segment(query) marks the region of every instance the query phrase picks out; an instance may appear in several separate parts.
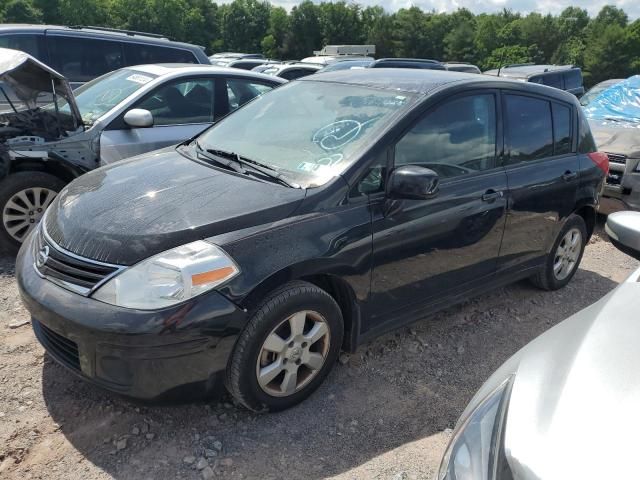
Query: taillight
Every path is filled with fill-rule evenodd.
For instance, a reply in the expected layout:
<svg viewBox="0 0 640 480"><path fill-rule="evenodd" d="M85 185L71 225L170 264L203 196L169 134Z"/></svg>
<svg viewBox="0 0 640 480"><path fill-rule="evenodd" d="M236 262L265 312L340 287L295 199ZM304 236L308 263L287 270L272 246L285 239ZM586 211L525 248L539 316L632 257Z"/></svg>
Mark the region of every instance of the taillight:
<svg viewBox="0 0 640 480"><path fill-rule="evenodd" d="M592 152L588 154L589 158L593 161L598 168L599 168L607 175L609 171L609 158L607 154L603 152Z"/></svg>

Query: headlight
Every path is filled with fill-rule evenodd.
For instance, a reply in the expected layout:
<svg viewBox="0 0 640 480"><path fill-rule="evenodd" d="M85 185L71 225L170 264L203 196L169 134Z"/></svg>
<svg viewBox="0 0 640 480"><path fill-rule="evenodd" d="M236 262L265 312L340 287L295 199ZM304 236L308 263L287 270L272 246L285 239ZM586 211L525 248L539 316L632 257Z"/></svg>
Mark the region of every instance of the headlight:
<svg viewBox="0 0 640 480"><path fill-rule="evenodd" d="M151 257L123 271L103 285L93 294L93 298L103 302L127 308L144 309L157 309L170 306L194 297L214 288L236 276L240 271L231 258L218 247L205 241L195 241Z"/></svg>
<svg viewBox="0 0 640 480"><path fill-rule="evenodd" d="M504 468L508 468L503 457L502 446L503 425L511 388L511 379L514 377L510 377L491 393L458 425L448 446L440 466L439 480L497 480L509 477L501 473Z"/></svg>

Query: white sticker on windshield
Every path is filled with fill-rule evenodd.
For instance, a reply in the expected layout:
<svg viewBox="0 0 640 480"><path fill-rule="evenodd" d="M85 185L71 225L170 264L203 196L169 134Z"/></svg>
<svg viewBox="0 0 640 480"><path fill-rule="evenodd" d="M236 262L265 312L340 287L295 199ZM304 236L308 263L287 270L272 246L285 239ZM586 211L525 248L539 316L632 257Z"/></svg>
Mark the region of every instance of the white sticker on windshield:
<svg viewBox="0 0 640 480"><path fill-rule="evenodd" d="M140 74L133 74L126 78L126 79L133 82L141 84L145 84L152 80L152 77L147 76Z"/></svg>

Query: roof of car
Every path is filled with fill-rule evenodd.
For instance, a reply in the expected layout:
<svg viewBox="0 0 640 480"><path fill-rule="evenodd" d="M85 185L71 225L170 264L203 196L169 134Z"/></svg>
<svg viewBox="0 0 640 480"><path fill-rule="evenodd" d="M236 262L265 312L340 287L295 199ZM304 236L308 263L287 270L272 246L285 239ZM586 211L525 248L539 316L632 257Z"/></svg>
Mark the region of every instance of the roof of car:
<svg viewBox="0 0 640 480"><path fill-rule="evenodd" d="M325 73L320 72L310 77L303 78L298 81L320 81L365 86L382 89L427 95L433 91L448 84L463 84L493 88L498 88L502 86L515 86L520 90L541 94L561 100L575 103L575 97L562 90L533 83L527 83L500 77L494 77L462 72L441 70L403 69L390 68L386 69L367 69L334 71Z"/></svg>
<svg viewBox="0 0 640 480"><path fill-rule="evenodd" d="M507 66L500 69L500 76L519 78L526 78L535 75L546 73L564 71L575 69L579 68L572 65L520 65L511 67ZM485 74L498 75L498 68L484 72Z"/></svg>
<svg viewBox="0 0 640 480"><path fill-rule="evenodd" d="M165 64L151 64L131 66L124 68L159 76L183 76L183 75L208 73L224 75L241 76L252 78L261 79L273 82L275 78L277 82L282 83L286 82L283 79L255 72L228 67L200 64L174 63L169 63Z"/></svg>
<svg viewBox="0 0 640 480"><path fill-rule="evenodd" d="M150 33L87 26L71 26L32 24L16 24L4 24L0 25L0 33L9 31L22 32L32 32L59 31L72 32L80 35L85 34L92 36L115 36L120 38L157 44L164 44L169 43L191 49L197 48L202 50L202 47L192 44L175 41L163 36Z"/></svg>

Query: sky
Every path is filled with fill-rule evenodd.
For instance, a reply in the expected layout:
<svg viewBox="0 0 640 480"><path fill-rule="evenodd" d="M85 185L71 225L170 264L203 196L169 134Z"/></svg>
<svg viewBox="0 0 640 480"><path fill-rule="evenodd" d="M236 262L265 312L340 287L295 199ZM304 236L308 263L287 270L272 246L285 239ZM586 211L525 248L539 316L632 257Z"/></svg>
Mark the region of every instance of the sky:
<svg viewBox="0 0 640 480"><path fill-rule="evenodd" d="M386 1L374 0L356 0L360 5L380 5L389 11L393 11L414 5L426 10L435 10L439 12L449 12L461 8L466 8L475 13L490 12L497 12L504 8L508 8L523 13L533 12L558 14L565 8L569 6L576 6L587 9L591 16L595 16L603 6L609 4L614 5L625 10L632 21L640 17L640 0L582 0L578 1L564 0L390 0ZM282 6L288 9L297 4L298 0L270 0L272 4Z"/></svg>

